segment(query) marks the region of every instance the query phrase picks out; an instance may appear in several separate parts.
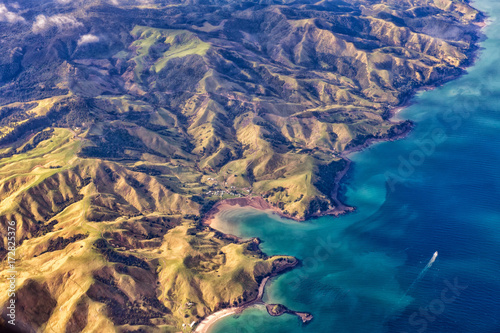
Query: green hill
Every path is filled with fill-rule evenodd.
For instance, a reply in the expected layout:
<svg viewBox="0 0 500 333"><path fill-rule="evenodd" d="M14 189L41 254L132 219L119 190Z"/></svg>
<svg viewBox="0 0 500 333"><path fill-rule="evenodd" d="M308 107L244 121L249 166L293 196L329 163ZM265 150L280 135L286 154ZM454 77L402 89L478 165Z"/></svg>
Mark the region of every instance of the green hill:
<svg viewBox="0 0 500 333"><path fill-rule="evenodd" d="M462 74L475 57L483 15L461 0L370 1L366 0L326 1L254 1L204 0L120 1L43 1L21 0L16 7L5 5L13 22L1 21L0 92L0 231L6 235L6 221L18 220L19 264L20 324L29 332L131 331L174 332L224 306L238 304L255 296L259 281L279 269L280 262L294 258L268 258L258 250L257 242L240 242L201 225L200 220L218 200L251 196L261 197L284 214L299 220L330 213L342 213L346 208L336 199L335 186L348 164L343 154L372 140L396 138L411 129L412 123L390 121L392 109L405 105L418 89L435 86ZM6 258L6 236L0 245L0 259Z"/></svg>

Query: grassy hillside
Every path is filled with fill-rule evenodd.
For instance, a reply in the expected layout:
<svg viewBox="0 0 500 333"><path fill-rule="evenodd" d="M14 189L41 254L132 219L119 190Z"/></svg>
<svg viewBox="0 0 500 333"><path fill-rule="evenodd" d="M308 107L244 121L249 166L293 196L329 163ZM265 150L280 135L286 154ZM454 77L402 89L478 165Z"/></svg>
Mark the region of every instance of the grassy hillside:
<svg viewBox="0 0 500 333"><path fill-rule="evenodd" d="M50 125L80 129L91 144L80 152L79 156L115 161L163 175L166 186L176 193L196 196L201 206L215 199L251 194L261 196L290 216L300 219L336 209L329 184L344 164L341 152L362 145L369 139L389 138L407 131L411 124L389 122L390 110L407 102L416 89L437 84L461 74L472 58L478 36L477 24L483 16L463 1L422 1L375 3L366 1L330 2L299 1L283 4L278 1L271 5L218 1L191 5L183 2L159 1L136 7L132 1L117 8L101 1L62 5L76 23L69 27L33 32L23 30L1 43L18 52L3 61L11 67L18 63L24 70L2 81L0 100L4 114L1 143L11 144L29 130L38 131ZM33 6L18 13L27 15L41 8ZM92 42L82 43L82 36L93 36ZM53 4L49 3L43 10L50 13ZM319 170L331 170L330 174L319 174Z"/></svg>
<svg viewBox="0 0 500 333"><path fill-rule="evenodd" d="M239 242L200 225L200 220L217 200L257 195L295 220L343 210L334 193L338 176L348 165L342 154L371 140L397 137L412 128L410 122L390 122L391 109L405 104L418 88L434 86L462 74L473 58L483 15L461 0L370 1L366 0L326 1L185 1L181 0L135 1L46 1L18 0L18 6L6 4L12 22L1 20L0 92L0 231L6 235L6 221L18 220L20 322L25 332L68 332L119 331L174 332L220 308L254 298L259 281L294 258L268 258L258 250L258 241ZM0 244L0 260L6 257L6 236ZM0 269L5 274L5 260Z"/></svg>
<svg viewBox="0 0 500 333"><path fill-rule="evenodd" d="M36 331L125 331L142 327L150 331L176 331L183 324L189 324L220 308L249 300L256 296L259 282L265 276L278 270L280 260L296 260L292 258L279 257L269 258L259 252L254 241L240 243L199 225L193 220L199 213L199 204L170 191L160 182L144 174L129 171L118 164L97 159L80 159L75 154L86 142L67 129L55 128L44 140L25 152L2 159L0 163L1 183L1 231L6 234L7 221L14 220L19 222L17 233L20 245L17 252L19 324L25 332ZM2 276L0 285L7 287L5 260L0 268ZM17 150L24 151L27 145L33 145L33 138ZM7 301L6 294L1 296L0 303ZM0 254L4 258L6 251L2 247Z"/></svg>

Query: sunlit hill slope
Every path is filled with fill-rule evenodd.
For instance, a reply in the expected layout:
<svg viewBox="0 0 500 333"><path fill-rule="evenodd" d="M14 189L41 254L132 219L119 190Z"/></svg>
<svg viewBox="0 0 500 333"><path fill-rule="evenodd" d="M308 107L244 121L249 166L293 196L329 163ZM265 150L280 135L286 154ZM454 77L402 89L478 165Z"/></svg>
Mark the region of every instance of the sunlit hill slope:
<svg viewBox="0 0 500 333"><path fill-rule="evenodd" d="M0 231L6 235L6 221L17 220L19 325L26 332L177 332L222 307L239 304L254 298L261 279L297 263L291 257L268 257L258 250L258 240L242 242L201 225L200 220L217 201L230 198L261 197L284 214L299 220L343 210L335 194L336 178L348 165L342 154L375 139L389 139L404 135L412 126L411 122L391 122L391 110L406 103L417 89L437 85L461 74L472 61L480 38L479 25L485 17L465 2L456 0L360 1L130 1L20 1L17 6L5 5L11 19L0 21L0 97ZM0 259L6 256L6 237L0 244ZM7 295L0 295L0 303L5 303Z"/></svg>

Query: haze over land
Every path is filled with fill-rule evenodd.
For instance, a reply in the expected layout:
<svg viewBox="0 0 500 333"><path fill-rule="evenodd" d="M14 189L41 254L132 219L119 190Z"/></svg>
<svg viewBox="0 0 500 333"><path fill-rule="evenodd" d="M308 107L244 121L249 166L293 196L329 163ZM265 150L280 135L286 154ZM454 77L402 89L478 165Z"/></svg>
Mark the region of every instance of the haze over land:
<svg viewBox="0 0 500 333"><path fill-rule="evenodd" d="M18 319L27 331L91 331L101 326L106 330L176 331L226 305L239 304L255 296L260 280L294 258L268 258L258 250L258 242L240 243L199 224L200 218L220 199L257 196L298 220L337 209L333 194L336 174L347 166L341 152L361 146L371 139L387 139L405 133L412 124L390 122L390 110L407 102L417 88L435 85L460 75L473 58L481 14L461 1L312 1L62 1L52 1L20 1L0 6L0 48L0 102L1 108L0 213L3 229L6 221L18 220L19 256L19 294L24 306ZM0 253L5 257L6 243Z"/></svg>

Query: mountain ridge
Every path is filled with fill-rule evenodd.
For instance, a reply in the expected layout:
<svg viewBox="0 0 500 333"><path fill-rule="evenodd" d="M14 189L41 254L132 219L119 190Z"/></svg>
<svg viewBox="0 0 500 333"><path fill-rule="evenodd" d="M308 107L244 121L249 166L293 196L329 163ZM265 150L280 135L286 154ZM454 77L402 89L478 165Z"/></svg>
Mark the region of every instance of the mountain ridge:
<svg viewBox="0 0 500 333"><path fill-rule="evenodd" d="M391 122L391 110L406 104L416 90L431 87L461 75L472 62L481 37L478 25L485 17L465 2L418 0L405 2L341 1L144 1L44 2L20 0L17 8L5 5L18 24L0 20L1 46L6 52L0 55L0 190L1 233L5 235L6 221L17 220L20 262L19 292L27 298L19 315L26 331L93 331L100 325L110 331L175 331L223 307L251 299L261 279L279 271L280 261L295 261L290 257L268 257L258 249L258 240L243 242L219 233L200 223L211 207L222 200L258 197L286 216L299 220L342 210L342 204L332 195L347 164L343 153L372 141L398 137L411 129L411 122ZM7 245L3 238L0 257L5 258ZM42 301L52 306L42 311ZM25 296L30 293L39 296L38 300Z"/></svg>

